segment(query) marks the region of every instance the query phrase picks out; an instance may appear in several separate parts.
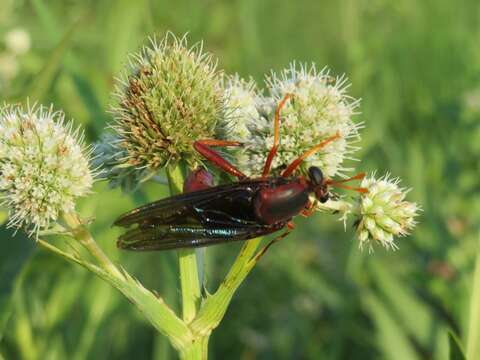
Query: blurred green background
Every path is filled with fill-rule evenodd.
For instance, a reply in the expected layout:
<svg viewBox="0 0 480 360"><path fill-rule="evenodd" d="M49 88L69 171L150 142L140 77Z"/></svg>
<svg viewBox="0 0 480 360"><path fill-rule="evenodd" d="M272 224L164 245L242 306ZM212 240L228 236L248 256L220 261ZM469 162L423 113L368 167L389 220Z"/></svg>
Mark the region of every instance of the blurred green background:
<svg viewBox="0 0 480 360"><path fill-rule="evenodd" d="M151 34L163 35L168 29L179 35L189 32L190 43L204 39L206 49L219 58L219 66L227 72L253 77L260 82L269 69L280 70L293 60L315 62L320 68L327 64L335 74L346 73L352 81L351 95L363 98L358 121L365 121L358 169L401 176L404 185L413 188L408 198L421 204L424 210L414 235L398 240L400 249L394 253L378 249L374 254L360 253L351 228L344 229L335 216L315 216L297 221L298 228L289 238L273 248L237 293L225 318L210 340L211 359L447 359L447 329L452 329L466 341L469 299L480 224L480 5L479 1L422 0L362 0L298 1L248 0L226 1L144 0L132 1L0 0L0 102L12 102L30 99L64 109L68 117L85 127L89 141L96 142L110 116L108 110L113 81L120 71L128 53L137 50ZM176 356L166 341L151 328L123 297L89 273L37 248L19 234L13 241L3 231L0 245L0 353L4 359L170 359ZM96 216L92 230L110 255L178 308L179 287L175 253L122 253L114 247L119 230L109 227L117 215L132 207L167 195L164 186L149 184L130 197L99 183L93 195L78 206L83 216ZM238 251L238 245L212 247L207 251L209 288L214 289Z"/></svg>

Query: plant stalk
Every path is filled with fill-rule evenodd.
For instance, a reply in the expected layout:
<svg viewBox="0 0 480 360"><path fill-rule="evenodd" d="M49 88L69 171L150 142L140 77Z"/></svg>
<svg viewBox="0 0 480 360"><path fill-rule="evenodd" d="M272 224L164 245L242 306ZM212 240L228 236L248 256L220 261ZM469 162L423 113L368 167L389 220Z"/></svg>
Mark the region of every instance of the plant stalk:
<svg viewBox="0 0 480 360"><path fill-rule="evenodd" d="M477 246L477 251L475 267L472 284L472 290L470 303L469 316L468 336L467 343L467 359L480 359L480 234L479 236Z"/></svg>
<svg viewBox="0 0 480 360"><path fill-rule="evenodd" d="M87 249L87 250L97 261L100 267L111 274L118 277L122 278L123 276L118 269L106 255L93 238L88 230L75 213L63 213L63 219L72 232L72 236L83 246Z"/></svg>
<svg viewBox="0 0 480 360"><path fill-rule="evenodd" d="M180 352L191 347L195 339L192 333L185 323L174 313L161 297L159 297L143 287L137 280L125 272L119 277L108 270L97 266L82 259L75 255L66 252L43 240L39 239L38 244L50 251L62 257L87 269L112 286L122 293L126 298L130 300L145 317L159 332L168 337L173 346Z"/></svg>
<svg viewBox="0 0 480 360"><path fill-rule="evenodd" d="M208 344L209 336L202 337L196 338L194 342L190 345L181 350L179 355L182 360L208 360Z"/></svg>
<svg viewBox="0 0 480 360"><path fill-rule="evenodd" d="M178 251L180 277L182 296L182 312L183 320L188 324L195 318L198 309L200 305L201 295L199 280L196 254L194 249L182 249ZM183 186L185 179L185 177L180 166L169 166L167 169L167 174L171 195L175 195L183 192Z"/></svg>
<svg viewBox="0 0 480 360"><path fill-rule="evenodd" d="M190 327L194 333L198 333L202 335L207 336L219 325L228 307L233 296L238 288L253 268L257 262L255 255L262 238L257 238L245 242L245 243L235 261L224 280L220 285L216 292L205 301L196 318L192 323Z"/></svg>

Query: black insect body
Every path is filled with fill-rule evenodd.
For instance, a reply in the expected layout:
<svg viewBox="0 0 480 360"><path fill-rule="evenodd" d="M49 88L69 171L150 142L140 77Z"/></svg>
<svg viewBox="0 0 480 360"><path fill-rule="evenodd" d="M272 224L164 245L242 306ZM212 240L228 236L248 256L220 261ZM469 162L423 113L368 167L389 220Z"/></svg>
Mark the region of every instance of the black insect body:
<svg viewBox="0 0 480 360"><path fill-rule="evenodd" d="M255 179L249 178L210 147L215 146L241 146L238 142L215 140L203 140L195 142L194 147L207 159L224 171L239 178L238 182L224 185L214 186L212 177L206 170L200 169L193 172L185 183L184 193L176 196L154 202L133 210L119 217L113 224L126 227L138 225L118 238L119 248L133 250L166 250L189 247L199 247L240 240L246 240L273 233L287 227L286 232L277 238L283 238L293 227L292 218L298 215L309 216L313 205L309 196L314 196L319 202L325 202L329 199L328 186L333 185L362 192L366 189L348 187L340 183L363 178L364 174L360 174L349 179L336 182L325 178L318 167L310 167L308 178L292 175L304 159L318 151L331 142L339 138L338 134L328 138L295 160L277 177L269 176L272 161L277 151L279 142L279 111L289 97L288 95L280 102L275 114L274 144L266 160L262 177Z"/></svg>

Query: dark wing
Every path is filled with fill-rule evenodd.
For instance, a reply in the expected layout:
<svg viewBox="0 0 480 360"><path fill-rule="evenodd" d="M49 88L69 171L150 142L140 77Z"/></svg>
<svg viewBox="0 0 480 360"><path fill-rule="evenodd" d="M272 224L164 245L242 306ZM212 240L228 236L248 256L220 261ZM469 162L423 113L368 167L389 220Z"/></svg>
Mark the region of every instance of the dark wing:
<svg viewBox="0 0 480 360"><path fill-rule="evenodd" d="M208 227L189 225L152 225L145 227L139 227L129 231L118 239L117 244L119 248L131 250L168 250L182 248L202 247L235 241L252 239L260 236L269 234L279 230L286 225L283 223L278 223L273 225L262 225L238 227Z"/></svg>
<svg viewBox="0 0 480 360"><path fill-rule="evenodd" d="M268 184L269 180L253 180L218 186L203 190L182 194L157 201L135 209L121 216L115 221L114 225L126 227L135 224L142 226L154 224L175 224L179 225L194 224L226 226L238 225L238 226L256 223L253 212L252 200L257 191L262 187Z"/></svg>
<svg viewBox="0 0 480 360"><path fill-rule="evenodd" d="M139 225L119 237L117 244L119 248L134 250L165 250L189 247L201 247L234 241L245 240L272 233L284 227L285 223L281 222L271 225L259 224L255 217L253 205L253 199L259 189L272 183L271 179L259 179L218 186L203 190L182 194L148 204L127 213L118 218L114 225L124 226Z"/></svg>

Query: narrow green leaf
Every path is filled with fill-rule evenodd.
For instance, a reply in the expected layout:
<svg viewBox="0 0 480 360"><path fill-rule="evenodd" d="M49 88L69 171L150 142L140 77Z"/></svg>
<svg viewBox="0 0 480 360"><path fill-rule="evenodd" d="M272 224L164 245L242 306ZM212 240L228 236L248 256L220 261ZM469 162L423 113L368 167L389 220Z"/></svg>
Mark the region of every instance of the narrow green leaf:
<svg viewBox="0 0 480 360"><path fill-rule="evenodd" d="M115 273L108 272L98 267L79 258L65 252L42 240L39 240L39 244L45 248L58 255L87 269L114 287L130 300L158 331L169 338L173 346L179 349L192 342L192 335L190 330L187 326L168 306L161 297L157 297L154 293L143 287L141 283L123 270L120 277Z"/></svg>
<svg viewBox="0 0 480 360"><path fill-rule="evenodd" d="M449 340L449 360L466 360L466 358L460 342L457 336L451 331L448 332Z"/></svg>
<svg viewBox="0 0 480 360"><path fill-rule="evenodd" d="M379 261L371 261L372 273L379 288L383 295L391 305L392 311L396 314L402 325L407 331L413 335L418 342L424 346L428 346L431 335L433 320L432 315L428 308L414 292L389 268L384 266Z"/></svg>
<svg viewBox="0 0 480 360"><path fill-rule="evenodd" d="M377 329L376 335L378 344L383 353L383 357L382 358L394 360L403 360L407 359L412 360L419 359L414 349L409 340L407 332L401 326L382 301L373 293L369 292L365 292L362 296L366 309L370 314L372 319L374 322Z"/></svg>
<svg viewBox="0 0 480 360"><path fill-rule="evenodd" d="M19 231L15 236L13 229L7 229L4 225L0 227L0 317L0 340L3 335L12 310L12 306L15 296L15 290L18 285L21 273L29 259L35 248L34 241L28 238L24 233Z"/></svg>
<svg viewBox="0 0 480 360"><path fill-rule="evenodd" d="M32 81L32 85L27 93L29 98L35 101L41 101L44 97L51 85L61 65L66 52L71 43L74 34L79 26L82 22L84 18L81 18L74 23L65 33L58 45L54 48L42 69Z"/></svg>
<svg viewBox="0 0 480 360"><path fill-rule="evenodd" d="M477 242L477 251L475 267L472 283L469 314L468 336L467 345L467 351L468 359L478 359L480 355L480 282L480 236Z"/></svg>
<svg viewBox="0 0 480 360"><path fill-rule="evenodd" d="M43 0L32 0L31 3L43 27L46 31L51 40L55 40L58 35L58 29L57 22L55 18L48 7Z"/></svg>

